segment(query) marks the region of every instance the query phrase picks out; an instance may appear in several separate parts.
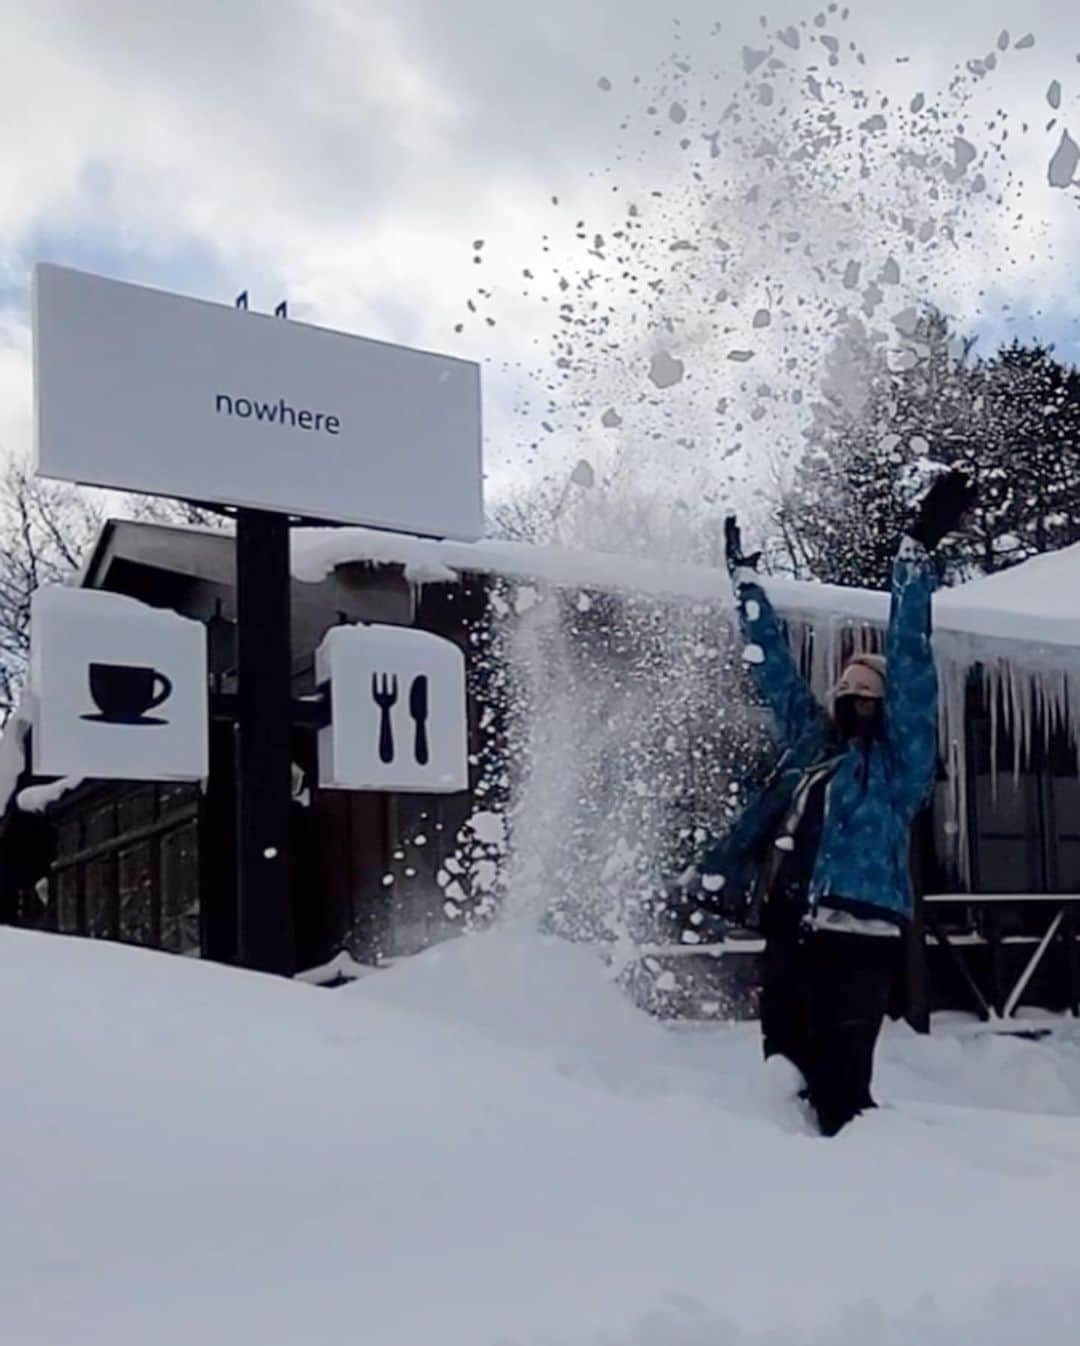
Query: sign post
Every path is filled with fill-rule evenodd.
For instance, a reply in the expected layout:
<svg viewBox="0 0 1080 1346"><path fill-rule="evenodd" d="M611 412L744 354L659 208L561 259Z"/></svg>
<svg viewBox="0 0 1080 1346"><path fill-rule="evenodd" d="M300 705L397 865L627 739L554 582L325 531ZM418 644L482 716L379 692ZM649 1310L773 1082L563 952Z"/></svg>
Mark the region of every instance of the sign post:
<svg viewBox="0 0 1080 1346"><path fill-rule="evenodd" d="M289 888L292 702L289 520L345 522L429 536L474 540L483 533L479 367L475 363L248 312L246 290L230 308L41 263L34 276L35 469L45 477L227 506L235 512L238 659L235 727L238 962L246 967L290 976L297 969ZM353 788L369 777L386 788L449 790L465 788L463 666L429 646L389 647L383 642L372 697L379 734L379 773L373 778L362 751L343 741L336 746L337 773L328 783ZM98 676L100 697L135 706L143 725L170 681L159 669L140 665ZM394 719L407 713L412 735L408 764L391 747ZM395 678L408 685L408 700L393 710ZM370 726L361 716L356 733L368 738ZM460 717L452 709L460 687ZM284 301L274 316L288 316Z"/></svg>
<svg viewBox="0 0 1080 1346"><path fill-rule="evenodd" d="M244 967L286 975L296 972L289 887L289 820L291 789L290 731L291 683L289 524L287 516L241 508L236 517L236 551L238 682L236 733L237 819L237 926L239 963Z"/></svg>

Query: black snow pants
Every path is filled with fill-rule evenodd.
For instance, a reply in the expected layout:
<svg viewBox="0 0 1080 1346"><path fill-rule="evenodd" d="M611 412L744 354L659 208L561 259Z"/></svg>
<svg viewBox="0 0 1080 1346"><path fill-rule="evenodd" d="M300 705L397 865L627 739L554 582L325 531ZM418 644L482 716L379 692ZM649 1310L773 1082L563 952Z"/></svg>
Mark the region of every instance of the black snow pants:
<svg viewBox="0 0 1080 1346"><path fill-rule="evenodd" d="M903 941L899 938L841 932L805 931L788 923L767 933L760 1009L765 1057L785 1055L799 1068L807 1083L807 1097L815 1109L822 1134L832 1136L863 1110L875 1106L870 1090L874 1051L889 1001L890 987L898 969Z"/></svg>

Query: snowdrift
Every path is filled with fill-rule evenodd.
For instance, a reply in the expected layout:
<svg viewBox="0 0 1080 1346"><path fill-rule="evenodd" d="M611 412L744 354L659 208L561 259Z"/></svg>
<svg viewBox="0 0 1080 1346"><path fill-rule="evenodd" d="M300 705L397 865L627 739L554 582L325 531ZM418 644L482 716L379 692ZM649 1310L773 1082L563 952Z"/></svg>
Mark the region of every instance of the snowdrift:
<svg viewBox="0 0 1080 1346"><path fill-rule="evenodd" d="M634 1011L590 950L508 932L468 937L333 992L122 947L3 929L0 940L3 1029L3 1339L24 1346L206 1346L243 1341L269 1346L360 1341L377 1346L713 1346L1011 1343L1072 1346L1080 1302L1074 1223L1080 1189L1080 1037L1067 1023L1041 1043L955 1032L927 1041L896 1027L883 1040L879 1109L830 1142L814 1136L794 1104L771 1094L751 1024L673 1030Z"/></svg>

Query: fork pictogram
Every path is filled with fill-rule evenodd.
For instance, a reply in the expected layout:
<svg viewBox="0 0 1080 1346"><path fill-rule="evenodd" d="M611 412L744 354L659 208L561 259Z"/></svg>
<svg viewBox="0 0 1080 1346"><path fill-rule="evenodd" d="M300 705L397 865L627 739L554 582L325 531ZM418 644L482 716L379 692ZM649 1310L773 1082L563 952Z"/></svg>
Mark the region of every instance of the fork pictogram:
<svg viewBox="0 0 1080 1346"><path fill-rule="evenodd" d="M390 712L398 698L398 680L396 675L372 674L372 697L380 709L379 754L381 762L388 764L394 760L394 744Z"/></svg>

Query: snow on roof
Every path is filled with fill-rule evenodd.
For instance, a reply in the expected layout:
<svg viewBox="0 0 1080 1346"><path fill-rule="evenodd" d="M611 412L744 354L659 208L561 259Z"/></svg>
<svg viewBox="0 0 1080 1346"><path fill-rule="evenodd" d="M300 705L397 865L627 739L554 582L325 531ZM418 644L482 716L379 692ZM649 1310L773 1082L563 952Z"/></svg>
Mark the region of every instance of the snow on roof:
<svg viewBox="0 0 1080 1346"><path fill-rule="evenodd" d="M1080 543L1061 550L1037 556L1010 568L939 593L935 605L936 624L941 628L995 639L1080 647Z"/></svg>
<svg viewBox="0 0 1080 1346"><path fill-rule="evenodd" d="M569 587L625 591L732 605L731 584L726 569L655 561L624 554L542 546L518 542L483 540L472 543L426 539L362 528L335 529L298 530L293 534L292 569L296 577L307 582L320 582L338 566L358 563L403 565L406 579L415 582L452 582L462 573L490 574ZM888 595L871 591L770 577L767 586L777 606L793 616L835 615L859 621L884 622L888 614Z"/></svg>
<svg viewBox="0 0 1080 1346"><path fill-rule="evenodd" d="M625 555L485 540L473 543L437 541L361 528L296 530L293 541L293 571L300 580L318 582L340 565L355 563L402 564L406 578L416 583L453 581L461 573L493 574L572 587L620 590L731 605L731 586L726 572L720 568L658 562ZM1080 588L1080 549L1078 545L1022 563L1009 570L940 592L935 599L935 631L956 636L959 644L1017 651L1014 643L1080 652L1080 606L1073 597ZM776 607L786 617L807 623L863 623L883 627L889 617L888 593L767 576L764 582Z"/></svg>

